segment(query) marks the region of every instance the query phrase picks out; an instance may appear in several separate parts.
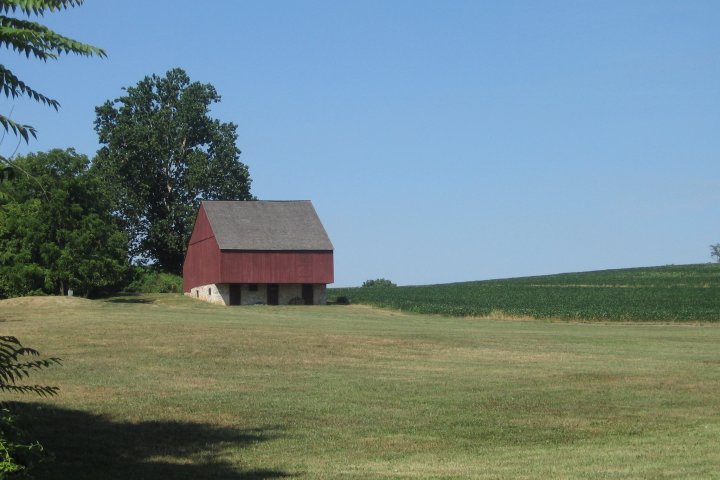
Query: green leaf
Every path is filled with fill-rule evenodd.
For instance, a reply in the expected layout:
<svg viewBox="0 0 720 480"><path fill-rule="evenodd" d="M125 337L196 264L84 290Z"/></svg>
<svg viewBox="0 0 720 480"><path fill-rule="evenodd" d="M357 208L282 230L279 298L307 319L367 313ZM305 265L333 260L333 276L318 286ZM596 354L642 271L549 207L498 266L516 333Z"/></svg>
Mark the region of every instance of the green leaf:
<svg viewBox="0 0 720 480"><path fill-rule="evenodd" d="M103 49L89 45L59 34L38 22L18 17L13 14L19 13L28 16L41 16L46 12L51 12L81 5L83 0L0 0L0 46L21 54L28 58L33 57L44 61L55 59L64 54L74 54L82 56L91 56L106 57L106 53ZM60 106L58 102L33 89L20 79L4 66L0 64L0 90L7 98L16 98L24 95L35 101L49 106L57 110ZM37 133L33 127L18 123L2 115L0 122L5 131L19 136L28 144L30 136L36 138Z"/></svg>

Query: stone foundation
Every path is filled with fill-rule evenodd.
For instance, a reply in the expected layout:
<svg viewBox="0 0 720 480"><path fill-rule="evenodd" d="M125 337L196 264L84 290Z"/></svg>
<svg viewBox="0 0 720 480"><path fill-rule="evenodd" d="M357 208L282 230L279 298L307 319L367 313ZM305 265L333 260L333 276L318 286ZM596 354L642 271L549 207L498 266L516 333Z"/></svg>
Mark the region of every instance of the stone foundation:
<svg viewBox="0 0 720 480"><path fill-rule="evenodd" d="M216 304L225 305L229 305L229 284L210 284L192 288L190 292L185 292L185 295L212 303Z"/></svg>
<svg viewBox="0 0 720 480"><path fill-rule="evenodd" d="M193 287L189 292L185 292L186 296L206 301L210 303L225 305L230 305L230 284L210 284L197 287ZM267 284L240 284L240 305L267 304ZM302 284L279 284L278 301L279 305L288 305L293 299L298 298L302 299ZM327 303L327 298L326 285L322 284L313 284L313 304L318 305L323 305Z"/></svg>

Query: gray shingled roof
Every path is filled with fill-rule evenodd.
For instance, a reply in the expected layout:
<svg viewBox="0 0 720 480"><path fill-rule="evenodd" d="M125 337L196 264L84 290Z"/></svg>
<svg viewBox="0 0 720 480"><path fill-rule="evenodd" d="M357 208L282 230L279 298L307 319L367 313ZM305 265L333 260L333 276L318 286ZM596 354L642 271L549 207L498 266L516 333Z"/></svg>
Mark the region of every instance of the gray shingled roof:
<svg viewBox="0 0 720 480"><path fill-rule="evenodd" d="M333 250L333 246L310 201L203 201L202 203L220 249L225 250Z"/></svg>

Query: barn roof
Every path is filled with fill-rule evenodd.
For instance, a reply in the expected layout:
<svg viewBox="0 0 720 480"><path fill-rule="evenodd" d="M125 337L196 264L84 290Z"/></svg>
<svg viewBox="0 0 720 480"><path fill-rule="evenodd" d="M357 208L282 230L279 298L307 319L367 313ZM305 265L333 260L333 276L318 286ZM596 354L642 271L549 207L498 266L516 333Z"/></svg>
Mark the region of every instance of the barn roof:
<svg viewBox="0 0 720 480"><path fill-rule="evenodd" d="M202 204L215 237L221 250L320 250L325 251L334 249L310 201L203 201Z"/></svg>

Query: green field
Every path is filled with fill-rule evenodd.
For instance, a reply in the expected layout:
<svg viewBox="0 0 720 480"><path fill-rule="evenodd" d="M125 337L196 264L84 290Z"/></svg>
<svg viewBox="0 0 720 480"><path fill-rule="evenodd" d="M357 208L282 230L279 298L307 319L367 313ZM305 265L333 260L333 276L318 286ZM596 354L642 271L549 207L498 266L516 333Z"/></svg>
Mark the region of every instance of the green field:
<svg viewBox="0 0 720 480"><path fill-rule="evenodd" d="M352 288L330 289L328 294L330 301L344 295L353 303L366 304L412 312L464 316L519 317L599 320L720 321L720 264L688 265L611 270L462 283L388 288Z"/></svg>
<svg viewBox="0 0 720 480"><path fill-rule="evenodd" d="M525 478L638 479L719 478L720 452L720 326L713 324L600 323L498 320L411 314L363 306L273 307L218 307L171 294L94 300L51 298L12 299L0 302L2 329L45 353L62 357L65 365L34 375L32 381L61 386L60 396L44 400L13 396L25 425L57 458L36 475L41 479L92 479L435 478Z"/></svg>

